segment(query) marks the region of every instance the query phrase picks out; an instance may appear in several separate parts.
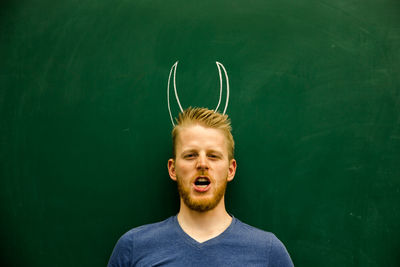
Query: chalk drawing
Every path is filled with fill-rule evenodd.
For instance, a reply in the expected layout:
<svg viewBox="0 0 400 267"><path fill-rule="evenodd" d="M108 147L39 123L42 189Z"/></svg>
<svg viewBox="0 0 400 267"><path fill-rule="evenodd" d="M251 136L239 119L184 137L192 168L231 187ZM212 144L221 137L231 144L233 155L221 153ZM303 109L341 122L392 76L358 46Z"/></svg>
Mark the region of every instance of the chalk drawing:
<svg viewBox="0 0 400 267"><path fill-rule="evenodd" d="M170 95L169 97L171 77L171 76L173 72L173 83L175 96L179 107L181 112L183 112L183 109L180 102L177 91L176 86L176 72L177 66L179 61L177 61L171 68L168 79L167 90L167 102L170 118L173 126L175 126L170 107ZM225 77L226 81L226 88L227 92L226 97L226 101L224 109L222 114L225 114L228 106L229 100L229 80L226 69L225 68L220 62L216 61L216 64L218 69L220 84L220 89L219 100L217 106L214 110L214 112L217 112L219 107L221 103L223 86L223 80L222 78L221 67L224 72Z"/></svg>

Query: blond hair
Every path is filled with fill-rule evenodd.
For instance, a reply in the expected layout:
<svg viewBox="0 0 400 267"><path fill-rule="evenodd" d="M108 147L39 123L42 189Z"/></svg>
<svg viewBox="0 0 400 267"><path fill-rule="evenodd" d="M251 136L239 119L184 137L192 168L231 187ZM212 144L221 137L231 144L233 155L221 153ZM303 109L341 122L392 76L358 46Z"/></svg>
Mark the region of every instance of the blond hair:
<svg viewBox="0 0 400 267"><path fill-rule="evenodd" d="M234 159L234 140L231 132L232 130L231 123L229 117L218 112L215 112L206 108L196 108L189 107L179 114L178 118L176 119L176 123L172 131L173 153L173 158L176 159L176 143L177 137L181 128L197 124L206 127L221 130L224 134L226 138L227 144L228 154L229 160Z"/></svg>

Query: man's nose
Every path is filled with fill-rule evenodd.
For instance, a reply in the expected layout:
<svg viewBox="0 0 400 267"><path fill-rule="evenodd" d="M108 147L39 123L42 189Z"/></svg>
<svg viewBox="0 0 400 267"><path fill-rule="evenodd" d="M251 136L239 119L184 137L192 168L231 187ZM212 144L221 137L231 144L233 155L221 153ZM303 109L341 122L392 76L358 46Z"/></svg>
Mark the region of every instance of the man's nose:
<svg viewBox="0 0 400 267"><path fill-rule="evenodd" d="M206 155L199 155L197 163L197 169L202 170L207 170L208 168L208 163Z"/></svg>

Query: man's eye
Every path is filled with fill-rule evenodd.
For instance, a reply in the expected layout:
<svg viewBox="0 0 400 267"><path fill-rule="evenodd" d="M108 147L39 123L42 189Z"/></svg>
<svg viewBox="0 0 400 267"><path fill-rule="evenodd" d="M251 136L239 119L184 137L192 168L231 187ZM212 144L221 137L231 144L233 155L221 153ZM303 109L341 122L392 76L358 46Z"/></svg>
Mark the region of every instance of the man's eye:
<svg viewBox="0 0 400 267"><path fill-rule="evenodd" d="M194 158L195 156L195 154L187 154L183 157L186 159Z"/></svg>
<svg viewBox="0 0 400 267"><path fill-rule="evenodd" d="M209 155L210 158L215 159L219 158L218 155L212 154Z"/></svg>

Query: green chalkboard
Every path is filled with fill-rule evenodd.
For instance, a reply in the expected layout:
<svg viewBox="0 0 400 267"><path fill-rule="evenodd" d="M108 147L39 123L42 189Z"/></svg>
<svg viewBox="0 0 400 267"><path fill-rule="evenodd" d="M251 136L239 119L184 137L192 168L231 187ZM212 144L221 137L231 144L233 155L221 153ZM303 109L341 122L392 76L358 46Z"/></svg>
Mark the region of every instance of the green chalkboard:
<svg viewBox="0 0 400 267"><path fill-rule="evenodd" d="M178 201L175 185L168 177L166 164L171 152L170 132L171 128L166 99L167 78L172 65L178 60L177 85L182 106L215 107L219 94L219 78L215 60L224 64L230 78L231 94L227 113L231 116L237 147L238 174L226 192L228 211L245 222L276 234L286 245L296 266L400 266L400 2L396 0L334 1L299 0L212 1L72 0L1 1L0 11L0 266L105 266L117 239L130 228L163 219L178 212ZM172 113L177 114L177 104L173 102Z"/></svg>

